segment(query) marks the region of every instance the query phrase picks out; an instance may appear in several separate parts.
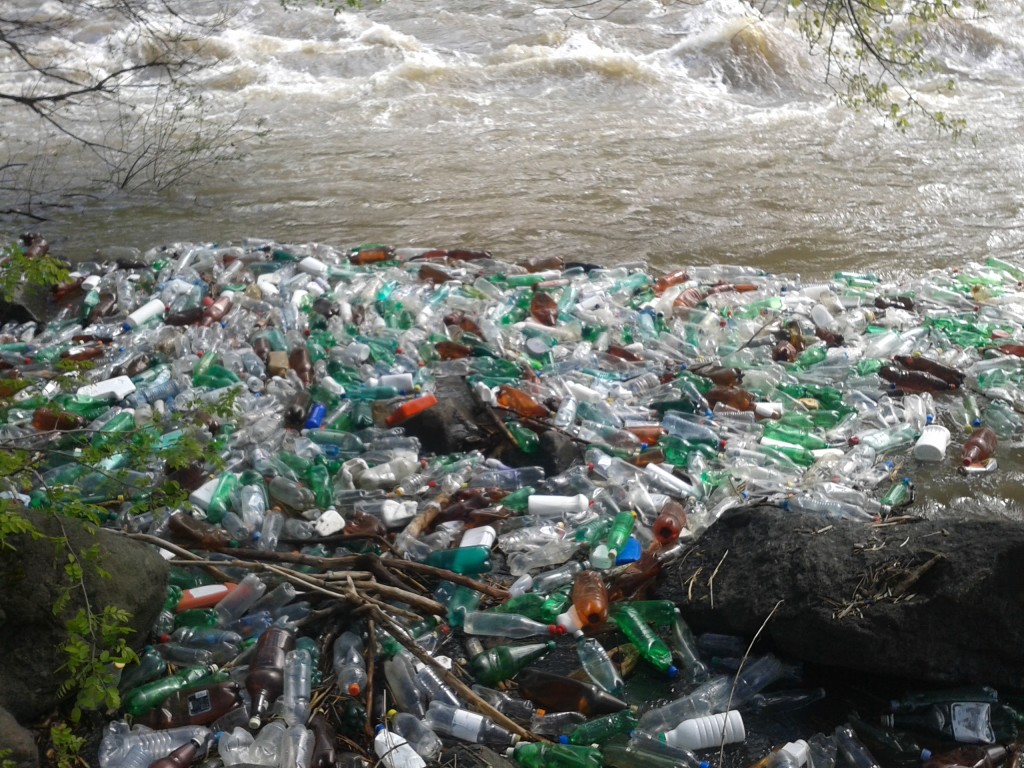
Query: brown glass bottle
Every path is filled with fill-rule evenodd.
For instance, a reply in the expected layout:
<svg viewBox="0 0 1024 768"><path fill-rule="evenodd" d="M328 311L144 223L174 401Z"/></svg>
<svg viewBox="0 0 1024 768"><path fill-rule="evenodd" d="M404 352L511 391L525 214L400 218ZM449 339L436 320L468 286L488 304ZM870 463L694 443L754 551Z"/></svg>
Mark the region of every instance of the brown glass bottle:
<svg viewBox="0 0 1024 768"><path fill-rule="evenodd" d="M337 736L335 730L329 720L320 712L316 712L308 722L308 728L314 733L314 743L310 768L334 768L336 757L336 751L335 744Z"/></svg>
<svg viewBox="0 0 1024 768"><path fill-rule="evenodd" d="M897 355L892 358L894 362L909 370L926 372L943 380L952 385L959 386L963 384L965 376L961 371L926 357L914 355Z"/></svg>
<svg viewBox="0 0 1024 768"><path fill-rule="evenodd" d="M418 271L417 276L420 281L427 282L437 285L444 284L452 279L452 275L443 268L436 265L426 263L421 265Z"/></svg>
<svg viewBox="0 0 1024 768"><path fill-rule="evenodd" d="M940 392L952 389L956 389L957 385L946 381L926 371L920 370L909 370L889 365L883 365L878 371L879 377L891 384L893 388L906 393Z"/></svg>
<svg viewBox="0 0 1024 768"><path fill-rule="evenodd" d="M197 324L203 319L205 311L203 307L198 305L168 313L164 319L164 324L179 327L188 326Z"/></svg>
<svg viewBox="0 0 1024 768"><path fill-rule="evenodd" d="M242 705L241 690L236 682L229 680L205 686L177 691L169 697L158 707L136 718L135 722L157 730L189 725L208 725L234 709Z"/></svg>
<svg viewBox="0 0 1024 768"><path fill-rule="evenodd" d="M244 682L251 699L249 727L254 730L259 728L263 717L282 692L283 688L285 655L295 647L295 637L289 630L279 627L271 626L260 635Z"/></svg>

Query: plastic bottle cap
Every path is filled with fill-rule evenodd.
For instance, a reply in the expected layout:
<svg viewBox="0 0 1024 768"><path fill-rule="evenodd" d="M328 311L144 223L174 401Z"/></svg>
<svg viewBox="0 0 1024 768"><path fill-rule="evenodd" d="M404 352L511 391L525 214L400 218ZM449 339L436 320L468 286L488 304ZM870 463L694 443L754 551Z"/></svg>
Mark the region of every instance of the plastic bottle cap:
<svg viewBox="0 0 1024 768"><path fill-rule="evenodd" d="M563 734L564 735L559 735L558 740L559 744L569 744L569 738L568 736Z"/></svg>
<svg viewBox="0 0 1024 768"><path fill-rule="evenodd" d="M261 719L258 715L254 715L249 719L248 724L250 730L255 730L259 729L261 723Z"/></svg>
<svg viewBox="0 0 1024 768"><path fill-rule="evenodd" d="M668 678L674 680L679 676L680 672L678 668L674 665L670 665L666 671Z"/></svg>

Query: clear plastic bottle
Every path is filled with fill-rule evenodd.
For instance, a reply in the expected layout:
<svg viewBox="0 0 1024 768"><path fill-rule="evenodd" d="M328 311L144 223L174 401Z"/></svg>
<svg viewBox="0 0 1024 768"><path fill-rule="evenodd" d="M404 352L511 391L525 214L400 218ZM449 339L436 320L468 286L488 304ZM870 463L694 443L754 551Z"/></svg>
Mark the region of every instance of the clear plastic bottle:
<svg viewBox="0 0 1024 768"><path fill-rule="evenodd" d="M136 745L142 748L150 755L166 754L194 739L208 739L211 733L210 729L204 726L185 726L157 731L141 726L131 729L122 721L114 721L109 724L102 738L98 751L100 768L115 768Z"/></svg>
<svg viewBox="0 0 1024 768"><path fill-rule="evenodd" d="M621 697L624 691L624 682L618 669L601 643L596 638L584 636L581 631L576 637L576 645L577 653L581 667L594 682L603 689L616 696Z"/></svg>
<svg viewBox="0 0 1024 768"><path fill-rule="evenodd" d="M354 633L347 631L340 634L333 644L333 659L332 663L336 678L336 686L341 693L357 697L365 687L367 680L367 673L366 664L362 650L363 644L361 638Z"/></svg>
<svg viewBox="0 0 1024 768"><path fill-rule="evenodd" d="M291 650L285 656L283 689L279 702L279 707L283 720L290 726L306 723L310 713L312 662L309 652L305 650Z"/></svg>
<svg viewBox="0 0 1024 768"><path fill-rule="evenodd" d="M406 740L411 747L428 763L434 761L439 755L443 747L441 740L425 721L408 713L391 710L389 715L394 732Z"/></svg>
<svg viewBox="0 0 1024 768"><path fill-rule="evenodd" d="M378 725L374 741L374 750L384 768L425 768L427 764L424 760L403 737L393 731L389 731L384 725Z"/></svg>
<svg viewBox="0 0 1024 768"><path fill-rule="evenodd" d="M518 639L535 636L543 636L557 633L558 628L552 625L542 623L520 615L504 613L496 613L484 611L470 611L464 617L462 629L466 634L491 636Z"/></svg>
<svg viewBox="0 0 1024 768"><path fill-rule="evenodd" d="M425 720L435 731L446 734L461 740L501 747L514 746L519 737L496 724L488 717L435 700L431 702L426 714Z"/></svg>

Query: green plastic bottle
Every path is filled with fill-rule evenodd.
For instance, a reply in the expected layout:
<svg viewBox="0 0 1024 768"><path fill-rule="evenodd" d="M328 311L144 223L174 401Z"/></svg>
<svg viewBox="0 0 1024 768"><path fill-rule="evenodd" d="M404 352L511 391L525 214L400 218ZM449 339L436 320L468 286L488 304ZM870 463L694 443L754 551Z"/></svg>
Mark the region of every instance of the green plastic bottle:
<svg viewBox="0 0 1024 768"><path fill-rule="evenodd" d="M568 738L571 745L588 746L592 744L602 744L620 734L628 733L638 725L638 719L634 710L630 708L606 715L584 722L571 731Z"/></svg>
<svg viewBox="0 0 1024 768"><path fill-rule="evenodd" d="M123 708L126 713L136 717L156 707L174 692L195 684L206 677L215 673L217 669L217 665L205 665L188 667L173 675L142 685L128 692L123 699Z"/></svg>
<svg viewBox="0 0 1024 768"><path fill-rule="evenodd" d="M450 626L460 629L467 613L474 611L478 608L482 598L481 593L467 586L458 585L447 604L447 621Z"/></svg>
<svg viewBox="0 0 1024 768"><path fill-rule="evenodd" d="M472 656L470 664L475 681L481 685L492 687L503 681L513 678L517 673L555 648L555 641L518 646L499 645Z"/></svg>
<svg viewBox="0 0 1024 768"><path fill-rule="evenodd" d="M603 764L603 757L597 748L565 744L523 743L517 745L513 752L513 758L517 764L525 768L600 768Z"/></svg>
<svg viewBox="0 0 1024 768"><path fill-rule="evenodd" d="M211 498L207 511L207 519L212 523L220 523L224 515L230 508L232 499L240 485L237 475L232 472L226 472L220 477Z"/></svg>
<svg viewBox="0 0 1024 768"><path fill-rule="evenodd" d="M547 596L532 592L521 594L510 598L505 602L489 609L492 613L515 614L525 616L536 621L545 621L542 617L542 612Z"/></svg>
<svg viewBox="0 0 1024 768"><path fill-rule="evenodd" d="M891 511L898 508L906 506L912 503L915 495L913 484L909 477L905 477L893 484L881 499L881 503L884 509Z"/></svg>
<svg viewBox="0 0 1024 768"><path fill-rule="evenodd" d="M660 671L664 672L671 678L678 677L679 671L672 662L672 654L670 648L651 628L643 619L639 612L627 605L616 611L612 616L613 621L636 648L644 659Z"/></svg>
<svg viewBox="0 0 1024 768"><path fill-rule="evenodd" d="M452 571L462 575L474 575L491 571L490 548L485 546L474 546L437 550L430 553L424 562L428 565Z"/></svg>

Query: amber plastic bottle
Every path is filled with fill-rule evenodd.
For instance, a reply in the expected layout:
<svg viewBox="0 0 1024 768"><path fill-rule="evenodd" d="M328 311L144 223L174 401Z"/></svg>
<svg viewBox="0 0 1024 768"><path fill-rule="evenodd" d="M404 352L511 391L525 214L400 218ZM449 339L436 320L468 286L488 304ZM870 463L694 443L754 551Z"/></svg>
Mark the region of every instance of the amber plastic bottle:
<svg viewBox="0 0 1024 768"><path fill-rule="evenodd" d="M225 293L220 296L208 306L204 308L202 323L205 326L211 326L213 323L218 322L226 316L232 307L232 298L230 293Z"/></svg>
<svg viewBox="0 0 1024 768"><path fill-rule="evenodd" d="M954 750L931 756L922 764L922 768L999 768L1006 763L1008 752L1005 747L998 745L983 746L979 745L965 745Z"/></svg>
<svg viewBox="0 0 1024 768"><path fill-rule="evenodd" d="M311 386L313 375L313 366L309 351L307 347L304 343L299 343L291 351L289 357L289 367L294 371L306 387Z"/></svg>
<svg viewBox="0 0 1024 768"><path fill-rule="evenodd" d="M756 397L751 393L738 387L714 385L705 394L705 398L712 408L719 403L737 410L746 411L755 410Z"/></svg>
<svg viewBox="0 0 1024 768"><path fill-rule="evenodd" d="M536 706L551 712L579 712L589 717L602 714L608 714L625 709L630 705L595 685L573 679L531 668L523 671L516 678L521 694L532 701Z"/></svg>
<svg viewBox="0 0 1024 768"><path fill-rule="evenodd" d="M979 427L973 431L964 444L962 451L963 466L968 466L983 462L994 455L998 445L998 438L994 431L987 427Z"/></svg>
<svg viewBox="0 0 1024 768"><path fill-rule="evenodd" d="M273 703L281 695L283 688L285 655L295 647L295 637L290 631L280 627L271 626L260 635L245 681L245 686L251 697L251 701L249 727L254 730L259 728L263 717Z"/></svg>
<svg viewBox="0 0 1024 768"><path fill-rule="evenodd" d="M907 369L926 372L956 386L962 385L965 378L964 374L956 369L929 358L912 355L895 355L892 360Z"/></svg>
<svg viewBox="0 0 1024 768"><path fill-rule="evenodd" d="M678 539L681 532L687 525L687 518L685 510L677 501L669 501L661 510L653 525L653 532L657 540L663 545L670 544Z"/></svg>
<svg viewBox="0 0 1024 768"><path fill-rule="evenodd" d="M600 572L593 570L584 570L576 576L571 594L573 605L576 609L578 615L585 625L592 626L599 625L607 620L608 612L608 591Z"/></svg>
<svg viewBox="0 0 1024 768"><path fill-rule="evenodd" d="M196 518L184 511L178 510L168 518L168 530L174 537L188 542L204 549L217 550L229 547L234 543L229 534L221 527Z"/></svg>
<svg viewBox="0 0 1024 768"><path fill-rule="evenodd" d="M535 291L531 299L530 306L530 313L534 320L544 325L553 327L557 324L558 316L558 308L557 303L551 295L542 291Z"/></svg>
<svg viewBox="0 0 1024 768"><path fill-rule="evenodd" d="M528 394L520 389L506 385L501 385L497 397L498 405L523 417L528 418L545 419L551 415L549 409L544 406Z"/></svg>
<svg viewBox="0 0 1024 768"><path fill-rule="evenodd" d="M46 431L55 430L60 431L78 429L84 427L86 422L83 417L66 411L44 407L39 407L33 412L32 425L38 431Z"/></svg>

